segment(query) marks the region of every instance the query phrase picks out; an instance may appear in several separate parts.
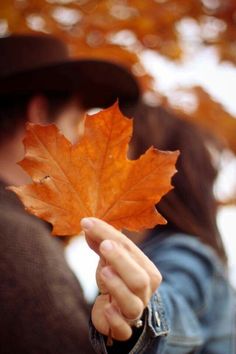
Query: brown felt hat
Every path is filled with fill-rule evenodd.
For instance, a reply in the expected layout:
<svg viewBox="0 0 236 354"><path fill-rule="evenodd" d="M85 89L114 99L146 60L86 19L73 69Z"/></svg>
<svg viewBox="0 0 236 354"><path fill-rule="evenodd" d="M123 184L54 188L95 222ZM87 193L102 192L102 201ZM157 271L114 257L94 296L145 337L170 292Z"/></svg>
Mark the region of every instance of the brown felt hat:
<svg viewBox="0 0 236 354"><path fill-rule="evenodd" d="M45 91L75 91L79 92L83 104L85 108L98 107L105 107L111 105L117 98L122 102L137 101L140 95L140 89L137 81L130 71L122 66L110 61L91 59L82 59L74 60L69 57L66 45L61 41L55 37L44 35L14 35L6 37L0 38L0 97L14 94L37 93Z"/></svg>

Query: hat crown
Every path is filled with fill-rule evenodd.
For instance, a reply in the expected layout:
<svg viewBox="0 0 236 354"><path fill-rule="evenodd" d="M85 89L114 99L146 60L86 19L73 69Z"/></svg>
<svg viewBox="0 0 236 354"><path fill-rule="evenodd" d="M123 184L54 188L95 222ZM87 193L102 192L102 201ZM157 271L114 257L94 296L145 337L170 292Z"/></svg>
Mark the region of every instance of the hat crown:
<svg viewBox="0 0 236 354"><path fill-rule="evenodd" d="M61 40L51 36L43 36L13 35L6 37L0 38L0 77L4 78L14 74L32 70L42 67L62 62L69 58L67 48Z"/></svg>
<svg viewBox="0 0 236 354"><path fill-rule="evenodd" d="M138 83L136 79L130 71L121 65L106 60L86 58L74 59L70 58L65 44L59 39L52 36L42 35L13 35L8 37L0 38L0 99L12 98L14 103L14 97L18 95L35 94L42 94L45 92L61 92L65 91L74 93L78 92L80 97L81 103L85 108L98 107L106 107L114 102L118 97L120 101L133 101L139 99L140 91Z"/></svg>

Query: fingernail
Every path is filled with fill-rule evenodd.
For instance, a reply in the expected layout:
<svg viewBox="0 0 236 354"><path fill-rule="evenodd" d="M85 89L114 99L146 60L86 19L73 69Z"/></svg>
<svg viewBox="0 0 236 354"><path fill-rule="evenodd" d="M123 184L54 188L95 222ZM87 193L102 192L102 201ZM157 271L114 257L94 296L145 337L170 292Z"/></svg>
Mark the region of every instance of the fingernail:
<svg viewBox="0 0 236 354"><path fill-rule="evenodd" d="M101 251L109 252L113 250L114 248L114 247L113 243L109 240L104 240L101 244Z"/></svg>
<svg viewBox="0 0 236 354"><path fill-rule="evenodd" d="M101 271L101 274L106 278L112 278L114 275L113 271L108 267L104 267Z"/></svg>
<svg viewBox="0 0 236 354"><path fill-rule="evenodd" d="M83 218L81 221L81 226L83 230L87 231L91 229L93 225L93 223L92 219L88 218Z"/></svg>

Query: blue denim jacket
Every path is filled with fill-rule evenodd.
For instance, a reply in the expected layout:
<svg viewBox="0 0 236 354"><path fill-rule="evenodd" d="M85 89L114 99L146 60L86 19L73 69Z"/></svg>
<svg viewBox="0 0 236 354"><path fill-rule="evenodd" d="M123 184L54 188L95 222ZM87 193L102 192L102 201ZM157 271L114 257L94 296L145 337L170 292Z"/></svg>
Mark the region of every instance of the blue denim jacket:
<svg viewBox="0 0 236 354"><path fill-rule="evenodd" d="M139 354L143 353L150 354L185 354L189 353L200 354L235 354L236 317L235 304L235 294L228 282L224 267L212 249L204 245L195 238L181 234L176 234L166 238L154 237L145 242L141 248L159 269L163 277L163 281L157 292L153 295L148 307L145 312L145 323L141 335L132 349L125 352L122 346L122 353ZM104 337L91 326L91 338L95 351L100 354L107 353ZM116 353L120 353L118 347Z"/></svg>

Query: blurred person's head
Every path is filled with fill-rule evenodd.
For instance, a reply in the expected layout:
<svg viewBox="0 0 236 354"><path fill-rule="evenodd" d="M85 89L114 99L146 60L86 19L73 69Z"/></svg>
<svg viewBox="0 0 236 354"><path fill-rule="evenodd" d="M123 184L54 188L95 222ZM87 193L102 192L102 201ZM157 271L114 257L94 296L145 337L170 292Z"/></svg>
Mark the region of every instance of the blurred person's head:
<svg viewBox="0 0 236 354"><path fill-rule="evenodd" d="M139 87L137 81L129 70L118 64L110 61L94 59L73 59L69 57L68 50L65 44L56 37L45 35L13 35L6 37L0 38L0 142L21 124L33 116L36 121L40 118L43 122L50 121L57 121L58 115L66 110L79 108L79 111L96 107L100 108L107 107L117 100L130 102L139 100Z"/></svg>
<svg viewBox="0 0 236 354"><path fill-rule="evenodd" d="M39 93L16 94L1 96L0 99L0 148L5 142L13 137L16 133L23 132L25 128L25 123L28 122L43 124L55 122L63 132L70 140L74 141L78 133L78 124L83 114L84 109L81 105L80 99L77 92L67 91L64 92L42 91Z"/></svg>
<svg viewBox="0 0 236 354"><path fill-rule="evenodd" d="M157 226L152 232L172 231L184 233L198 237L205 243L213 247L222 258L225 259L225 253L221 238L216 223L216 217L217 205L213 190L215 179L217 175L208 147L209 141L204 133L197 127L191 123L180 119L160 107L149 107L144 104L140 104L135 106L122 109L128 115L134 117L134 132L131 146L132 158L136 158L145 151L152 145L161 150L180 150L180 156L177 161L177 172L172 180L173 189L165 196L161 200L157 207L158 211L165 217L168 222L165 226Z"/></svg>
<svg viewBox="0 0 236 354"><path fill-rule="evenodd" d="M63 42L51 36L13 35L8 37L0 38L0 162L5 168L0 170L0 178L6 179L11 183L17 182L18 175L13 168L9 169L10 164L15 162L22 158L23 150L22 140L26 122L41 123L48 123L55 122L66 136L74 142L79 133L78 124L84 113L87 109L97 107L103 108L113 104L116 100L132 102L139 99L139 88L137 82L131 73L124 67L109 61L90 59L73 60L69 58L67 48ZM22 179L18 178L19 183L22 183ZM8 168L9 172L5 172Z"/></svg>

